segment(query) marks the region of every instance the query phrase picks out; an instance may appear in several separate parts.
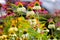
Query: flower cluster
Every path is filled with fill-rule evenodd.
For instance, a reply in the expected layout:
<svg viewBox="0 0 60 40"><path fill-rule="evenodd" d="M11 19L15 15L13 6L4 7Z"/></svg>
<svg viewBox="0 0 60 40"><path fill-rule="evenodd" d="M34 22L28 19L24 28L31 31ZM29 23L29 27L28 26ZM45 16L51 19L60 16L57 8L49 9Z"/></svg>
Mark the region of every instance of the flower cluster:
<svg viewBox="0 0 60 40"><path fill-rule="evenodd" d="M34 6L30 6L28 5L27 8L23 4L22 2L18 2L16 4L9 3L9 6L7 6L7 7L5 6L7 9L6 9L6 15L4 16L5 18L2 17L1 21L0 21L0 38L1 40L50 40L50 39L57 40L60 39L59 35L60 36L60 32L59 31L60 31L60 22L59 22L60 21L60 16L53 16L51 14L48 14L48 11L41 7L41 4L39 2L36 1L36 2L34 2L34 4L31 5L34 5ZM30 3L31 4L31 3ZM46 15L45 14L46 14ZM2 16L2 15L1 16Z"/></svg>

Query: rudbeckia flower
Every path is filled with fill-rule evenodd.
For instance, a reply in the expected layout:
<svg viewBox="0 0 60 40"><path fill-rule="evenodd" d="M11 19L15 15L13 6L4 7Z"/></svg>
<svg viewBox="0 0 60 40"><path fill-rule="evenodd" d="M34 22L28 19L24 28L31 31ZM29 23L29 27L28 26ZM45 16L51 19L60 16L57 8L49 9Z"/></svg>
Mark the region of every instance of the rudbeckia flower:
<svg viewBox="0 0 60 40"><path fill-rule="evenodd" d="M27 16L34 15L35 14L32 8L33 7L28 6L27 13L26 14Z"/></svg>
<svg viewBox="0 0 60 40"><path fill-rule="evenodd" d="M37 10L41 9L40 5L38 1L36 1L34 5L33 9Z"/></svg>

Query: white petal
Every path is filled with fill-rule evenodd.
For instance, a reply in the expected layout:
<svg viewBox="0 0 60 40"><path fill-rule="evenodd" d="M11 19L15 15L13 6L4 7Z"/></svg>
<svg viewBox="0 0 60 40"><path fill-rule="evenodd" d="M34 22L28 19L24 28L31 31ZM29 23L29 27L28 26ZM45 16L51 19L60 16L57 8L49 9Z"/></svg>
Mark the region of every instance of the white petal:
<svg viewBox="0 0 60 40"><path fill-rule="evenodd" d="M42 8L39 6L34 6L33 9L34 9L38 10Z"/></svg>

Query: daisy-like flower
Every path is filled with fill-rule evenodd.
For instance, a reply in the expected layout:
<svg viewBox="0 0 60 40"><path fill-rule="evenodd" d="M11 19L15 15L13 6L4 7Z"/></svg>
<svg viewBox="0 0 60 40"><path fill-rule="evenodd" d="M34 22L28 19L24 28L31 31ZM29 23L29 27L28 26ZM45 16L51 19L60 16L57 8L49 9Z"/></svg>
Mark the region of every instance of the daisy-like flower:
<svg viewBox="0 0 60 40"><path fill-rule="evenodd" d="M53 29L51 28L55 29L55 25L54 22L50 22L48 26L48 28Z"/></svg>
<svg viewBox="0 0 60 40"><path fill-rule="evenodd" d="M34 15L35 14L32 8L33 7L28 6L27 13L26 14L27 16Z"/></svg>
<svg viewBox="0 0 60 40"><path fill-rule="evenodd" d="M36 1L34 6L33 9L37 10L41 9L40 5L38 1Z"/></svg>
<svg viewBox="0 0 60 40"><path fill-rule="evenodd" d="M17 12L26 12L26 8L22 6L24 5L21 3L19 3L17 10Z"/></svg>

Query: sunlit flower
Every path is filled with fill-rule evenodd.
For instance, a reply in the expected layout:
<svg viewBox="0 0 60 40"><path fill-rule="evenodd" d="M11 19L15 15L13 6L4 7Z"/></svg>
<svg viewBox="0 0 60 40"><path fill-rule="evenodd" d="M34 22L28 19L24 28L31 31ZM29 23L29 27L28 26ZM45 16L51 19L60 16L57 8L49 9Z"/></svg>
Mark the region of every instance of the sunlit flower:
<svg viewBox="0 0 60 40"><path fill-rule="evenodd" d="M40 5L38 1L36 1L34 6L33 9L37 10L41 9Z"/></svg>

